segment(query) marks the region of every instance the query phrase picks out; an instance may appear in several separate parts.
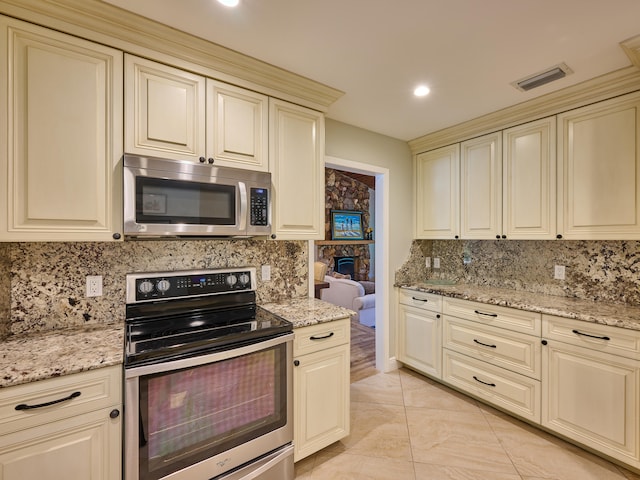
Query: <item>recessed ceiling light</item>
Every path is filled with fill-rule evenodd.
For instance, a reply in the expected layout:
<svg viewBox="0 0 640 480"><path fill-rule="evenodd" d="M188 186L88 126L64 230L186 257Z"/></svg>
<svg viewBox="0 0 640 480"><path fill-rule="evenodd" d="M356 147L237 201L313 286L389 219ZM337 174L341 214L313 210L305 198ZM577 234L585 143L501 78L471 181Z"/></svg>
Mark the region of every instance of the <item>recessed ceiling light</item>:
<svg viewBox="0 0 640 480"><path fill-rule="evenodd" d="M218 2L225 6L230 7L234 7L238 6L239 2L239 0L218 0Z"/></svg>
<svg viewBox="0 0 640 480"><path fill-rule="evenodd" d="M423 85L419 85L421 86L416 87L414 91L414 95L418 97L423 97L429 94L430 90L427 86Z"/></svg>

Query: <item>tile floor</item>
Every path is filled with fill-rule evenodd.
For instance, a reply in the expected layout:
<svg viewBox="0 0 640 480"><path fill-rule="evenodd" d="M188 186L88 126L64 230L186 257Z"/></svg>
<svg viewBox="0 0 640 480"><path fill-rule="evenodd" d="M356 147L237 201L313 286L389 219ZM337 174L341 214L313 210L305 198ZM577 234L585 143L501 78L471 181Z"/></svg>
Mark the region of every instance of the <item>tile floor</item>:
<svg viewBox="0 0 640 480"><path fill-rule="evenodd" d="M455 480L640 480L640 476L589 453L406 369L386 374L377 374L351 384L352 411L350 436L301 461L296 464L296 480Z"/></svg>

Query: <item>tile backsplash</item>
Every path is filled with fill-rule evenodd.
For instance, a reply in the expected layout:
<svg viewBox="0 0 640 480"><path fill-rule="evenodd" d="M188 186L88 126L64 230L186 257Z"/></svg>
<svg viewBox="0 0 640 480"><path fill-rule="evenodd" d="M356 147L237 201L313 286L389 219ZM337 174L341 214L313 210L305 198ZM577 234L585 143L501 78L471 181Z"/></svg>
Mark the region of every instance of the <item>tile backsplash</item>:
<svg viewBox="0 0 640 480"><path fill-rule="evenodd" d="M263 303L308 295L308 243L300 241L235 240L194 240L99 242L39 243L0 243L0 339L8 335L94 324L106 324L123 322L125 313L125 275L132 272L157 271L248 266L256 267L258 283L257 292L258 302ZM85 296L86 275L103 275L103 296L89 298ZM260 275L262 265L271 265L271 280L263 282Z"/></svg>
<svg viewBox="0 0 640 480"><path fill-rule="evenodd" d="M430 278L438 278L476 285L482 285L606 302L640 305L640 242L634 241L496 240L413 240L410 257L396 275L396 284L411 284ZM554 279L554 265L565 265L565 280ZM432 257L431 269L425 268L425 257ZM433 268L433 258L440 258L440 269Z"/></svg>

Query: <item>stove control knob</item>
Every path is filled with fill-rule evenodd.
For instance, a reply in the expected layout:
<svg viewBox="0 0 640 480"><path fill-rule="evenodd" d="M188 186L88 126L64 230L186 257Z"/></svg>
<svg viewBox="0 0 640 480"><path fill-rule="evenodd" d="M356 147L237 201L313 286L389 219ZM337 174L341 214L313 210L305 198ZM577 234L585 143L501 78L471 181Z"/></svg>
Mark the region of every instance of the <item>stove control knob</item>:
<svg viewBox="0 0 640 480"><path fill-rule="evenodd" d="M170 286L170 282L168 280L164 279L158 282L156 286L159 292L163 293L169 290Z"/></svg>
<svg viewBox="0 0 640 480"><path fill-rule="evenodd" d="M227 276L225 280L228 286L232 287L237 283L238 279L234 274Z"/></svg>
<svg viewBox="0 0 640 480"><path fill-rule="evenodd" d="M143 280L145 281L140 282L138 286L138 291L143 294L147 294L152 292L154 288L154 286L152 282L148 280Z"/></svg>
<svg viewBox="0 0 640 480"><path fill-rule="evenodd" d="M250 277L248 274L244 273L243 273L239 276L239 280L242 285L245 286L250 283Z"/></svg>

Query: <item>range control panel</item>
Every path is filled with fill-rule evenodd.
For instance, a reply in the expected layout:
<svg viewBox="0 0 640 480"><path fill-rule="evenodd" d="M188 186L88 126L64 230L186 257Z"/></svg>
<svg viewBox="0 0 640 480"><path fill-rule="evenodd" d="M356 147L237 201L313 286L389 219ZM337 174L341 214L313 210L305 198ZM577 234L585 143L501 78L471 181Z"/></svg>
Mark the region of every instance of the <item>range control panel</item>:
<svg viewBox="0 0 640 480"><path fill-rule="evenodd" d="M205 295L231 293L255 290L256 275L254 267L245 267L232 269L167 272L137 273L127 275L126 298L127 304L164 299L185 298Z"/></svg>

